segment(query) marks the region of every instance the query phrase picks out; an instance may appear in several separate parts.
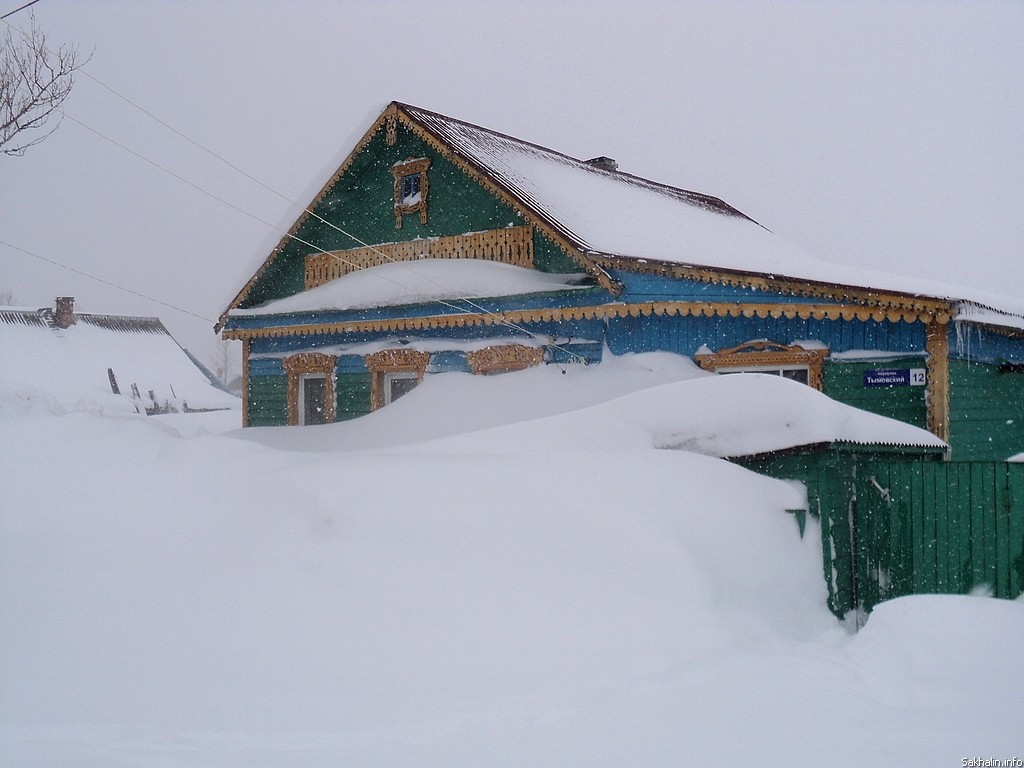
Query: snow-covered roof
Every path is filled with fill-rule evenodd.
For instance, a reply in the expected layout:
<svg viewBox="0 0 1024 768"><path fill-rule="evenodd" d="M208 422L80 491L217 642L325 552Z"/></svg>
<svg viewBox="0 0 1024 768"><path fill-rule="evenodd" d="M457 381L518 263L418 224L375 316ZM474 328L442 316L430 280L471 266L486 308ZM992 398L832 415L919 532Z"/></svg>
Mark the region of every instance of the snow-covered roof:
<svg viewBox="0 0 1024 768"><path fill-rule="evenodd" d="M239 408L239 399L216 388L171 336L158 318L74 312L75 323L64 329L58 325L53 310L0 307L0 380L5 388L25 400L45 400L49 408L61 411L86 409L114 413L134 413L156 405L183 410L186 403L189 409ZM121 395L113 394L108 368L112 372ZM132 384L138 389L139 399L133 398Z"/></svg>
<svg viewBox="0 0 1024 768"><path fill-rule="evenodd" d="M715 270L732 274L783 279L953 302L958 321L1024 329L1024 297L1009 297L923 278L893 275L822 261L778 236L717 197L670 186L617 170L607 157L586 161L458 119L395 101L383 111L342 163L329 166L315 184L322 195L383 120L396 116L407 121L488 182L516 200L536 222L543 224L575 252L582 266L601 275L592 260L611 258L624 266L649 262ZM271 251L229 306L238 306L287 240L279 235L290 227L286 222L270 236L260 257Z"/></svg>
<svg viewBox="0 0 1024 768"><path fill-rule="evenodd" d="M353 272L312 289L250 309L233 309L230 315L257 315L324 310L341 310L413 304L425 302L503 296L576 289L583 275L545 273L503 263L465 259L423 259L388 263Z"/></svg>
<svg viewBox="0 0 1024 768"><path fill-rule="evenodd" d="M398 104L400 109L459 153L487 177L510 192L585 253L694 266L901 293L953 301L969 301L977 307L959 315L964 320L1024 329L1024 298L1011 298L925 279L885 274L821 261L779 237L718 198L665 185L582 160L481 127L406 104ZM981 310L990 310L982 319Z"/></svg>

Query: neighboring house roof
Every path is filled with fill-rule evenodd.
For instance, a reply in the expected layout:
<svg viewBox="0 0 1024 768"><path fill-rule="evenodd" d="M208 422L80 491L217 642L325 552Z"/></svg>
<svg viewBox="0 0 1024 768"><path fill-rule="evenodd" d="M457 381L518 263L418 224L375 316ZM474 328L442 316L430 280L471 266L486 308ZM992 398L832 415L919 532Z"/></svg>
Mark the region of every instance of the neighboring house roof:
<svg viewBox="0 0 1024 768"><path fill-rule="evenodd" d="M240 405L237 398L213 387L208 379L173 338L158 318L74 312L72 302L64 319L53 309L0 307L0 380L22 398L47 397L51 404L68 411L83 408L108 412L175 411L236 408ZM121 394L114 394L109 370Z"/></svg>
<svg viewBox="0 0 1024 768"><path fill-rule="evenodd" d="M388 120L399 120L516 208L567 250L585 270L607 279L607 268L646 269L651 262L682 268L707 269L737 275L750 275L829 286L843 286L866 291L880 291L948 302L956 319L1024 330L1024 301L953 288L935 281L888 275L820 261L792 245L716 197L669 186L618 171L613 160L604 157L586 161L488 129L407 104L392 102L327 182L310 207L315 206L342 175L368 140ZM236 308L291 234L280 243L228 308ZM291 230L292 235L309 214L307 210ZM870 293L860 296L871 301Z"/></svg>

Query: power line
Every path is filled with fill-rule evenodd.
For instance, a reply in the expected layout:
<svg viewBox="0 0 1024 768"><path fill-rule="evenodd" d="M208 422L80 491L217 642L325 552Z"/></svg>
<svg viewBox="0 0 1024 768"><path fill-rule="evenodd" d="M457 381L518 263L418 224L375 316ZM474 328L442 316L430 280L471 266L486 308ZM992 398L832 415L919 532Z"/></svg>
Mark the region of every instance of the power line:
<svg viewBox="0 0 1024 768"><path fill-rule="evenodd" d="M346 259L336 252L330 252L317 245L286 231L210 191L79 120L63 110L61 115L102 139L114 145L207 196L287 237L337 261L360 270L360 265ZM499 314L485 308L468 298L456 297L452 301L460 301L484 314L495 318L495 324L524 334L532 338L541 338L539 335L520 325L504 318ZM398 261L374 246L368 244L312 213L320 220L364 246L376 252L391 262L400 264L412 274L442 289L446 287L426 276L419 274L405 262ZM440 304L461 314L472 314L467 309L444 299L433 299ZM549 341L548 345L561 350L575 360L583 360L582 356ZM377 277L405 290L410 290L409 286L387 277L378 274Z"/></svg>
<svg viewBox="0 0 1024 768"><path fill-rule="evenodd" d="M169 303L160 300L98 277L24 249L4 241L0 241L0 246L4 246L40 260L75 273L84 277L169 308L207 322L214 323L213 319L203 316Z"/></svg>
<svg viewBox="0 0 1024 768"><path fill-rule="evenodd" d="M0 20L3 20L39 2L39 0L30 0L32 1L25 4L20 7L0 16Z"/></svg>
<svg viewBox="0 0 1024 768"><path fill-rule="evenodd" d="M442 290L446 287L426 275L419 274L406 262L397 259L324 218L309 207L295 201L242 169L219 154L193 139L82 68L78 71L130 106L147 116L187 142L218 160L254 183L360 245L373 251L390 263L399 263L412 274ZM214 199L286 236L338 261L359 269L360 266L344 259L337 252L329 252L277 227L208 191L194 183L74 118L62 110L62 115L93 133ZM524 334L532 338L540 338L540 335L487 309L468 297L455 297L453 301L459 301L480 313L494 318L496 324ZM440 299L435 300L459 313L470 314L469 310ZM555 344L550 345L567 353L573 360L583 360L580 356ZM382 279L402 288L409 288L394 280L377 275ZM24 36L24 32L9 23L4 23ZM39 1L34 0L23 8Z"/></svg>

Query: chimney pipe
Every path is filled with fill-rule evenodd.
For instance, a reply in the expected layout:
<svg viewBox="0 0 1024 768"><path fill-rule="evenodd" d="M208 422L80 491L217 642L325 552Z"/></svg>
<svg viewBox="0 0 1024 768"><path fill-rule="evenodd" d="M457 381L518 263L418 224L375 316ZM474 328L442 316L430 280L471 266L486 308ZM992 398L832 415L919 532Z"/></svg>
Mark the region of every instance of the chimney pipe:
<svg viewBox="0 0 1024 768"><path fill-rule="evenodd" d="M55 300L55 321L58 328L65 329L76 323L76 319L74 313L74 297L57 297Z"/></svg>
<svg viewBox="0 0 1024 768"><path fill-rule="evenodd" d="M605 156L600 156L584 161L586 164L601 170L610 171L616 171L618 166L616 161L612 158Z"/></svg>

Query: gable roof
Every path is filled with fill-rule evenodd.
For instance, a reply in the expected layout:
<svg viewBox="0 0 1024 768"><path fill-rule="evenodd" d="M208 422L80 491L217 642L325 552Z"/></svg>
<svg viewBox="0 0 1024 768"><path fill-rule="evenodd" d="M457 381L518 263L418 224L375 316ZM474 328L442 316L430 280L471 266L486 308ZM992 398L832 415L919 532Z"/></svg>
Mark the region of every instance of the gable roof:
<svg viewBox="0 0 1024 768"><path fill-rule="evenodd" d="M391 102L221 316L219 329L229 310L237 307L274 259L377 131L394 122L403 124L538 227L606 287L615 290L608 269L649 270L652 263L671 273L715 282L722 276L733 284L764 286L767 277L773 286L804 285L852 287L843 297L862 303L877 303L877 291L945 304L946 314L962 299L993 312L986 315L989 324L1024 329L1024 302L1017 308L1001 298L984 294L958 295L942 283L888 275L820 261L793 246L719 198L666 185L616 170L608 157L586 161L470 123L407 104ZM976 315L965 313L960 318L971 322Z"/></svg>
<svg viewBox="0 0 1024 768"><path fill-rule="evenodd" d="M173 338L158 318L74 312L74 323L63 328L53 309L0 307L0 382L20 398L45 399L51 407L61 410L94 409L115 413L135 413L137 408L151 408L154 401L162 407L168 405L182 411L187 402L188 409L239 408L239 399L215 387ZM121 394L113 394L108 369L112 371ZM133 400L132 384L138 389L140 400Z"/></svg>

